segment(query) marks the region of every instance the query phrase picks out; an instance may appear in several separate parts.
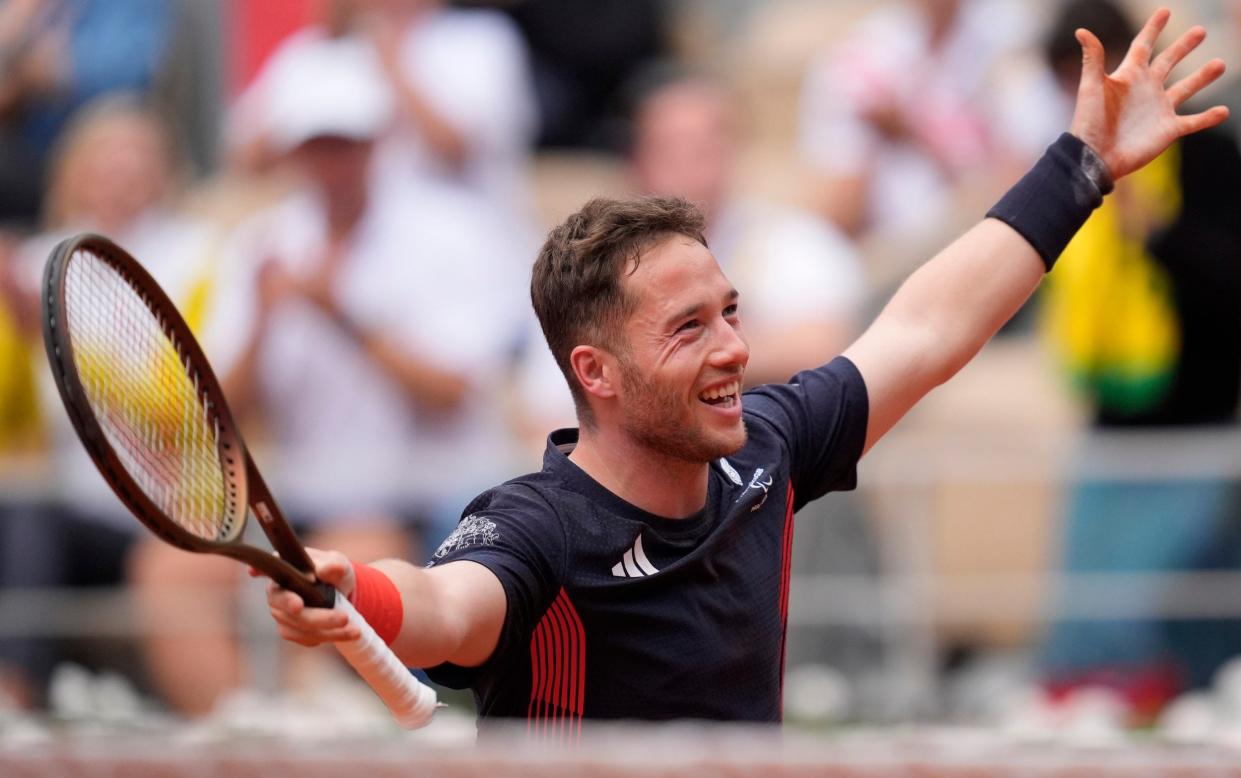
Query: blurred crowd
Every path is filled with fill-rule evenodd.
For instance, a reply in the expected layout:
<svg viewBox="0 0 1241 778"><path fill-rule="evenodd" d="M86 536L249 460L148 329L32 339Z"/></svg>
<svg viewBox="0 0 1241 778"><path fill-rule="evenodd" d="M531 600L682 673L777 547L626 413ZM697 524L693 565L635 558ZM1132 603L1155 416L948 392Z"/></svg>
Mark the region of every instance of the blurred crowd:
<svg viewBox="0 0 1241 778"><path fill-rule="evenodd" d="M120 644L0 629L0 706L48 706L48 680L61 662L119 668L162 705L186 717L206 714L232 691L262 683L237 629L245 575L233 561L187 554L146 537L98 476L65 418L41 353L37 291L44 261L58 241L85 230L105 234L140 259L174 300L203 344L272 490L308 544L341 549L354 559L429 556L476 492L535 466L548 431L573 423L572 402L529 309L527 273L544 232L592 194L682 194L705 210L710 248L741 293L752 383L779 381L835 355L859 332L903 276L973 220L1069 125L1080 57L1072 30L1088 26L1119 59L1145 5L1111 0L698 1L642 0L447 2L441 0L5 0L0 3L0 592L124 586L137 605L138 637ZM1241 570L1241 506L1232 469L1134 471L1134 429L1161 431L1153 459L1209 460L1235 422L1241 375L1241 134L1236 125L1185 140L1121 186L1075 240L1032 304L1003 335L1050 377L1042 403L1077 409L1057 421L1076 441L1049 485L1050 569L1080 574ZM1073 610L1073 591L1050 594L1052 618L1022 634L1046 705L1099 685L1119 695L1128 722L1149 722L1177 694L1207 685L1227 658L1241 653L1241 618L1165 618L1155 582L1124 592L1128 617L1092 620ZM839 494L806 509L798 525L797 571L881 579L892 572L881 499ZM884 667L883 631L856 623L791 632L789 665L820 663L852 678ZM1173 25L1203 22L1221 47L1241 39L1241 1L1174 3ZM281 666L294 684L324 673L328 655L296 651ZM1208 94L1241 116L1241 78ZM999 375L987 403L1029 407ZM953 635L953 650L986 649L986 640ZM193 608L194 630L160 629Z"/></svg>

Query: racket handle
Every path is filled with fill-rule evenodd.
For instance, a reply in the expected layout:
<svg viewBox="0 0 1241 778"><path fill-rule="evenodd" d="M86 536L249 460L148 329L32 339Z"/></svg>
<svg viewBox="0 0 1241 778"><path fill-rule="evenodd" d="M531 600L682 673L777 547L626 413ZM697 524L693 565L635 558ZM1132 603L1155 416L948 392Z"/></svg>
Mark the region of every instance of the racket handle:
<svg viewBox="0 0 1241 778"><path fill-rule="evenodd" d="M428 725L438 704L435 691L417 679L357 611L345 596L337 594L333 608L346 614L349 622L360 630L362 636L352 641L335 643L336 648L378 695L401 727L415 729Z"/></svg>

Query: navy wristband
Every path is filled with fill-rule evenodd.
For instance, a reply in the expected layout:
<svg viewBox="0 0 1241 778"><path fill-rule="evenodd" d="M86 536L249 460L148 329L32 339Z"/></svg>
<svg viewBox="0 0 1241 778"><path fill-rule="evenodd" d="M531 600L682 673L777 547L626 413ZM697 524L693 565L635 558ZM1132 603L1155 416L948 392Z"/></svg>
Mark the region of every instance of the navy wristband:
<svg viewBox="0 0 1241 778"><path fill-rule="evenodd" d="M1002 197L986 215L1004 222L1021 234L1036 250L1049 271L1072 238L1113 187L1113 182L1104 162L1093 149L1071 134L1065 132L1049 147L1044 155L1026 175Z"/></svg>

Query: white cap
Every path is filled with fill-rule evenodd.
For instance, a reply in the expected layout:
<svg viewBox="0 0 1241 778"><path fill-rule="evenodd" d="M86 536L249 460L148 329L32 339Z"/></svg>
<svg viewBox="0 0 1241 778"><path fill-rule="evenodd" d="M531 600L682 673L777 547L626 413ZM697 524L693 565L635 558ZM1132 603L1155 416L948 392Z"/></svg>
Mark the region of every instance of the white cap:
<svg viewBox="0 0 1241 778"><path fill-rule="evenodd" d="M361 140L374 139L386 129L392 114L392 95L371 47L362 41L351 37L308 39L280 63L269 84L270 103L266 115L268 136L275 149L288 151L315 137L329 136Z"/></svg>

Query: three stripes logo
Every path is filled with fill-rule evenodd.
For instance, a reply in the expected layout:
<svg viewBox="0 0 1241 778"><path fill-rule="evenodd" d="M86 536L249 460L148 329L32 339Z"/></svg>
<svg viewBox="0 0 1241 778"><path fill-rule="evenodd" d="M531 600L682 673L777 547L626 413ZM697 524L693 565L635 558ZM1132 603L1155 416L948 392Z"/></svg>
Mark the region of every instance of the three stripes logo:
<svg viewBox="0 0 1241 778"><path fill-rule="evenodd" d="M636 578L655 574L659 571L648 559L643 549L642 536L640 532L631 548L626 551L620 562L613 566L612 573L615 577Z"/></svg>

